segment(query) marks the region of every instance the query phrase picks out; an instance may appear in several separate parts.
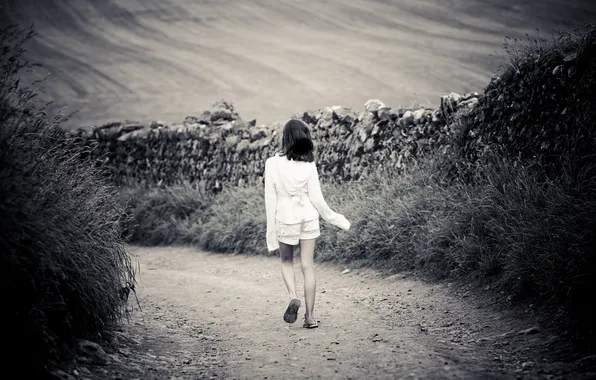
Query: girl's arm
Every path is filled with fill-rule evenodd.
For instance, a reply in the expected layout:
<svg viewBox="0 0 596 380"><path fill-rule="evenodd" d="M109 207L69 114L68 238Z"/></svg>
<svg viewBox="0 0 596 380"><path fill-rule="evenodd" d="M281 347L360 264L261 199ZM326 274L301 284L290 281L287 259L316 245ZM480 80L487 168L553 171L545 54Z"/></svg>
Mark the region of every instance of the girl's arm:
<svg viewBox="0 0 596 380"><path fill-rule="evenodd" d="M313 173L309 179L307 185L309 198L311 202L316 208L323 219L328 222L344 230L348 230L350 227L350 223L344 216L333 211L328 205L323 196L321 191L319 178L316 164L313 163L314 168Z"/></svg>
<svg viewBox="0 0 596 380"><path fill-rule="evenodd" d="M265 202L267 223L266 242L267 240L268 251L273 251L279 248L279 245L276 234L275 218L277 202L277 196L271 169L270 159L267 159L265 165L265 173L264 177L265 187Z"/></svg>

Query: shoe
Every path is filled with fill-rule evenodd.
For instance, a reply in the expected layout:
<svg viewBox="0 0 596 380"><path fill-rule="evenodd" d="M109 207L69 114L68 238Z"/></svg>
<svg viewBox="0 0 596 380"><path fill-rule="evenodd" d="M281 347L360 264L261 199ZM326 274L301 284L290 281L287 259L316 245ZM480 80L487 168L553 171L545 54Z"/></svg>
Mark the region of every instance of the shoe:
<svg viewBox="0 0 596 380"><path fill-rule="evenodd" d="M299 309L301 305L301 301L298 299L292 299L289 304L284 314L283 318L285 322L290 323L294 323L297 319L297 314Z"/></svg>
<svg viewBox="0 0 596 380"><path fill-rule="evenodd" d="M319 322L315 320L314 323L307 323L306 313L305 315L305 320L303 326L305 328L306 328L310 329L319 327L318 323Z"/></svg>

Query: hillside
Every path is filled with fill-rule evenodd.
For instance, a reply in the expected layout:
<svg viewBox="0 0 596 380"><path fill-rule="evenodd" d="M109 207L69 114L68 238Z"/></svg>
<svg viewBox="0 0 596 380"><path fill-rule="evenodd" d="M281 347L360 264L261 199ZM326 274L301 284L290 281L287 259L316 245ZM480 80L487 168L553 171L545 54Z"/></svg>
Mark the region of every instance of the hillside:
<svg viewBox="0 0 596 380"><path fill-rule="evenodd" d="M341 105L358 110L367 99L377 98L392 106L419 104L437 106L440 96L451 92L464 93L480 90L506 57L502 49L503 36L522 38L539 30L542 36L550 37L552 32L583 24L596 16L596 3L588 0L529 0L484 0L318 1L262 0L249 2L172 0L161 1L85 0L46 0L42 3L32 0L8 0L0 3L0 21L4 24L14 21L28 26L33 22L40 36L27 45L27 58L44 65L38 76L49 75L53 85L47 88L47 99L54 101L53 111L67 105L66 113L80 111L65 126L71 128L133 118L145 123L158 119L170 124L202 111L221 98L232 101L242 116L267 125L284 119L295 113L328 105Z"/></svg>

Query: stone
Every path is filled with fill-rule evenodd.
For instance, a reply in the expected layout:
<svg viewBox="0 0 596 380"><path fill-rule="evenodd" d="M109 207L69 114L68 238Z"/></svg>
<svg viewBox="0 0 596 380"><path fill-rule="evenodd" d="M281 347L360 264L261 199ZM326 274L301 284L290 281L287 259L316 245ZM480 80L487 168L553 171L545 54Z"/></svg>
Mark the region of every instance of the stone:
<svg viewBox="0 0 596 380"><path fill-rule="evenodd" d="M477 92L469 92L471 93L467 93L460 97L459 101L465 101L473 98L477 98L481 95Z"/></svg>
<svg viewBox="0 0 596 380"><path fill-rule="evenodd" d="M478 98L470 98L470 99L463 101L458 104L458 109L471 110L478 104Z"/></svg>
<svg viewBox="0 0 596 380"><path fill-rule="evenodd" d="M196 116L189 116L181 123L167 125L155 122L146 128L132 122L110 124L100 129L122 134L116 139L89 140L87 144L97 144L90 155L103 160L110 165L115 164L112 172L114 181L118 183L126 178L138 178L139 182L173 184L185 182L202 184L209 190L217 180L220 188L241 183L247 184L262 183L263 161L280 149L284 123L256 126L256 119L245 123L228 102L215 103L214 108ZM365 110L358 113L347 107L336 105L302 113L293 116L308 123L315 141L321 176L331 181L356 180L372 173L381 161L388 161L386 167L394 168L414 164L416 159L432 146L448 144L450 130L444 123L440 108L433 109L400 107L393 109L385 105L379 99L370 99L365 105ZM457 94L445 97L444 104L457 101L466 107L475 102L478 97L473 93L461 97Z"/></svg>
<svg viewBox="0 0 596 380"><path fill-rule="evenodd" d="M109 363L109 357L100 345L94 342L86 340L78 340L78 350L80 355L88 362L99 365L105 365Z"/></svg>
<svg viewBox="0 0 596 380"><path fill-rule="evenodd" d="M399 125L403 128L408 127L413 123L414 119L414 113L408 109L398 121Z"/></svg>
<svg viewBox="0 0 596 380"><path fill-rule="evenodd" d="M360 142L364 143L367 139L368 137L367 130L361 126L360 127L358 130L358 135Z"/></svg>
<svg viewBox="0 0 596 380"><path fill-rule="evenodd" d="M218 118L214 120L211 123L213 126L220 127L224 125L228 124L233 120L229 120L228 118Z"/></svg>
<svg viewBox="0 0 596 380"><path fill-rule="evenodd" d="M152 129L148 128L144 128L142 129L134 130L134 131L127 133L124 134L119 137L118 137L117 141L125 141L137 139L142 138L146 138L150 133Z"/></svg>
<svg viewBox="0 0 596 380"><path fill-rule="evenodd" d="M438 109L437 109L433 111L432 114L431 122L436 124L441 122L443 120L442 118L441 111Z"/></svg>
<svg viewBox="0 0 596 380"><path fill-rule="evenodd" d="M377 99L370 99L366 101L364 105L365 111L370 112L375 112L382 108L386 107L384 103L381 101Z"/></svg>
<svg viewBox="0 0 596 380"><path fill-rule="evenodd" d="M193 116L188 116L184 119L183 124L188 125L194 125L194 124L198 125L200 122L200 118Z"/></svg>
<svg viewBox="0 0 596 380"><path fill-rule="evenodd" d="M417 109L412 112L412 116L413 118L412 123L415 124L423 124L425 121L425 110L423 109Z"/></svg>
<svg viewBox="0 0 596 380"><path fill-rule="evenodd" d="M95 129L94 131L97 138L104 140L109 140L118 138L121 134L121 125L120 121L115 123L109 123Z"/></svg>
<svg viewBox="0 0 596 380"><path fill-rule="evenodd" d="M576 52L569 54L565 56L563 60L566 62L576 61L574 60L576 60L578 56L577 52Z"/></svg>
<svg viewBox="0 0 596 380"><path fill-rule="evenodd" d="M145 126L139 123L128 123L126 124L121 126L119 132L122 133L126 133L141 129L145 128Z"/></svg>
<svg viewBox="0 0 596 380"><path fill-rule="evenodd" d="M158 121L152 121L149 126L149 128L153 129L162 128L167 126L164 122Z"/></svg>
<svg viewBox="0 0 596 380"><path fill-rule="evenodd" d="M382 107L377 110L377 117L381 120L393 120L398 118L398 116L393 112L391 107L384 106L386 107Z"/></svg>
<svg viewBox="0 0 596 380"><path fill-rule="evenodd" d="M254 147L258 146L258 144L254 144L254 145L248 140L241 140L236 146L236 151L239 152L249 149L250 147Z"/></svg>
<svg viewBox="0 0 596 380"><path fill-rule="evenodd" d="M367 133L369 133L372 129L376 123L377 119L374 113L370 112L365 112L360 115L359 120L360 118L360 124L361 128L367 129Z"/></svg>
<svg viewBox="0 0 596 380"><path fill-rule="evenodd" d="M212 105L213 109L210 115L210 121L213 122L220 120L229 121L238 120L239 116L235 111L232 103L228 102L224 100L219 100Z"/></svg>
<svg viewBox="0 0 596 380"><path fill-rule="evenodd" d="M323 107L325 108L321 108L317 114L317 120L316 127L319 128L329 128L333 125L335 118L333 109L330 107Z"/></svg>
<svg viewBox="0 0 596 380"><path fill-rule="evenodd" d="M346 107L339 107L332 110L336 119L343 123L350 124L351 124L357 120L357 116L355 112L351 109Z"/></svg>
<svg viewBox="0 0 596 380"><path fill-rule="evenodd" d="M230 147L236 146L239 142L240 141L240 137L236 135L231 135L227 137L225 141L227 146ZM244 140L242 141L247 141L245 140Z"/></svg>
<svg viewBox="0 0 596 380"><path fill-rule="evenodd" d="M445 95L440 98L440 108L442 113L444 117L452 114L457 110L457 106L461 98L459 94L452 92L451 94Z"/></svg>

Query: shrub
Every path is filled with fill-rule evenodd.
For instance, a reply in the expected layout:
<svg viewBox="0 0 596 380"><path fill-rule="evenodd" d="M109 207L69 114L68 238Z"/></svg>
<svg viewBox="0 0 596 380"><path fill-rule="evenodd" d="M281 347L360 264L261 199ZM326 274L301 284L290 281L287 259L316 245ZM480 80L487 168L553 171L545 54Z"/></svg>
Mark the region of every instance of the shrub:
<svg viewBox="0 0 596 380"><path fill-rule="evenodd" d="M21 85L17 74L32 66L21 61L23 44L34 34L9 26L1 32L2 48L0 52L0 126L0 253L2 257L0 281L5 297L2 315L3 351L2 360L6 371L23 375L42 372L51 360L62 358L73 338L95 338L108 331L124 315L128 291L134 288L134 272L121 235L122 208L117 202L115 189L105 184L100 178L101 170L79 161L74 143L59 127L62 117L50 119L44 111L47 105L35 98L41 89L39 85L29 88ZM27 366L19 365L24 357L28 358Z"/></svg>
<svg viewBox="0 0 596 380"><path fill-rule="evenodd" d="M561 176L545 180L543 171L506 161L484 168L489 174L484 184L475 186L460 182L453 185L450 190L459 200L457 209L437 223L435 233L429 235L428 243L431 248L426 251L430 259L443 262L443 267L459 274L475 273L495 281L497 288L520 300L529 300L544 307L561 321L572 321L584 337L593 336L594 329L591 323L596 315L591 310L587 296L596 284L596 172L593 165L587 164L577 167L577 162L566 160L567 164L561 164Z"/></svg>

